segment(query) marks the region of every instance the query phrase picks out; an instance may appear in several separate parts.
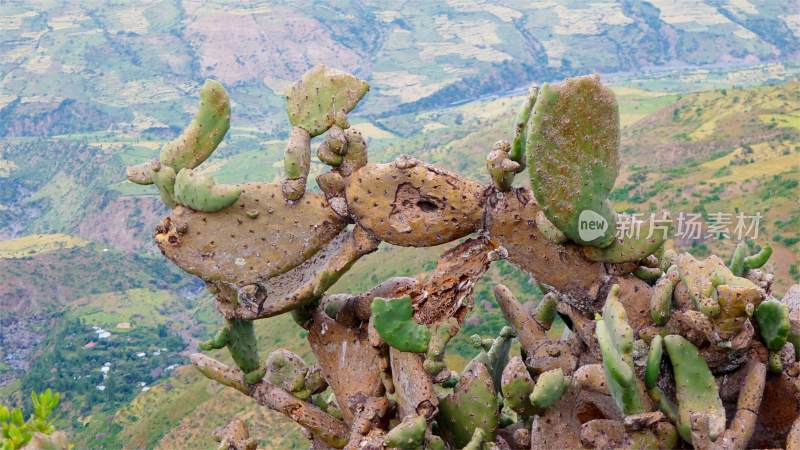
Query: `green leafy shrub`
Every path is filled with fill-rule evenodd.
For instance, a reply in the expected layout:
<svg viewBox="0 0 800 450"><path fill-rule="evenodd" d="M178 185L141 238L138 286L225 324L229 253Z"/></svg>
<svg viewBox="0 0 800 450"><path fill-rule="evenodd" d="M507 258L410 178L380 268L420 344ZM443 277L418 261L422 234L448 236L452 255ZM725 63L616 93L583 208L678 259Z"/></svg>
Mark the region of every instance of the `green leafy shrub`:
<svg viewBox="0 0 800 450"><path fill-rule="evenodd" d="M14 408L10 410L5 406L0 404L0 450L13 450L20 449L31 441L35 433L42 433L46 435L52 435L55 431L51 417L60 400L60 393L54 393L49 388L40 394L33 390L31 396L33 411L27 421L24 420L23 410L19 408Z"/></svg>

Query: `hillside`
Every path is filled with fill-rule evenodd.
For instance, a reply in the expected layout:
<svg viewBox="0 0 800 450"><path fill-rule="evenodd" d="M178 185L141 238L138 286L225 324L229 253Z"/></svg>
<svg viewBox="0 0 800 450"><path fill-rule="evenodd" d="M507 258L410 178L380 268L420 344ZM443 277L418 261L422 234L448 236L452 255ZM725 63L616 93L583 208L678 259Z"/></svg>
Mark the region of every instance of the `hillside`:
<svg viewBox="0 0 800 450"><path fill-rule="evenodd" d="M315 64L327 64L359 74L373 84L371 99L362 112L380 117L441 107L524 88L529 82L556 79L587 72L618 73L648 72L698 66L734 66L787 61L800 51L800 24L793 2L684 0L589 2L556 1L540 2L461 0L410 3L351 0L330 3L316 0L231 2L183 0L149 0L133 4L90 1L30 3L18 0L4 3L0 20L0 124L0 136L36 136L108 130L131 132L166 133L183 123L182 113L193 106L193 93L204 78L217 78L232 89L237 123L280 137L286 133L281 94L289 83Z"/></svg>

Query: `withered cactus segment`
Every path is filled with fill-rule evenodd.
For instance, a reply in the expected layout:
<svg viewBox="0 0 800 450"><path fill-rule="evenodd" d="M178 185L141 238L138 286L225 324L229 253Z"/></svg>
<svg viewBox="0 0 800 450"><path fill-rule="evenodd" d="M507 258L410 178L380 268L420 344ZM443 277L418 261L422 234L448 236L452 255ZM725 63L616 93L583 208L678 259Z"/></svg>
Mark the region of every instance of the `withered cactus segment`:
<svg viewBox="0 0 800 450"><path fill-rule="evenodd" d="M241 195L232 206L216 213L205 213L178 206L156 229L155 240L163 254L184 270L207 281L220 282L239 287L261 282L296 267L311 257L343 230L346 224L333 212L320 194L310 193L300 201L290 204L284 202L278 184L250 183L241 186Z"/></svg>
<svg viewBox="0 0 800 450"><path fill-rule="evenodd" d="M269 317L312 305L319 300L330 287L361 257L376 250L378 243L357 227L352 230L341 233L325 245L313 256L291 270L272 277L265 281L255 283L238 288L237 295L227 301L219 301L217 307L224 316L246 319L257 319ZM226 288L220 283L216 284L222 291Z"/></svg>
<svg viewBox="0 0 800 450"><path fill-rule="evenodd" d="M243 373L202 354L197 353L190 356L193 365L206 377L227 386L235 388L244 394L253 398L260 404L283 414L289 417L308 430L321 441L334 448L343 448L346 444L349 437L349 431L347 425L312 404L297 398L285 391L263 380L255 384L245 383Z"/></svg>
<svg viewBox="0 0 800 450"><path fill-rule="evenodd" d="M233 420L225 426L221 427L214 431L213 436L220 443L218 450L257 450L257 442L254 438L250 437L249 431L244 421L238 418Z"/></svg>
<svg viewBox="0 0 800 450"><path fill-rule="evenodd" d="M376 238L395 245L421 247L433 246L451 241L477 231L481 225L484 199L482 186L461 176L407 157L401 157L390 164L368 164L348 179L346 197L349 210L357 222Z"/></svg>

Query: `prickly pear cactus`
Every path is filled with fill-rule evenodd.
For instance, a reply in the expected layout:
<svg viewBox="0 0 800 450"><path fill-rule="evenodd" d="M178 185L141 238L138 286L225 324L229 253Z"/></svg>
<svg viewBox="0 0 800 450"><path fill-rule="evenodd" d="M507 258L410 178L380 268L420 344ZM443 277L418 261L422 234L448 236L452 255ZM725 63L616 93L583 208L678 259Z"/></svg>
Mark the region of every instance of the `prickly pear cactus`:
<svg viewBox="0 0 800 450"><path fill-rule="evenodd" d="M530 397L534 389L535 384L523 361L519 356L515 356L509 362L504 369L501 380L501 390L504 400L504 404L520 415L527 416L534 414L535 410L531 402Z"/></svg>
<svg viewBox="0 0 800 450"><path fill-rule="evenodd" d="M403 421L388 432L384 441L387 446L391 448L404 449L412 450L413 449L418 449L423 447L427 424L424 416L417 415L406 417Z"/></svg>
<svg viewBox="0 0 800 450"><path fill-rule="evenodd" d="M127 176L130 181L137 184L155 184L163 201L170 209L180 204L202 211L214 212L231 205L239 195L235 187L216 186L210 177L204 176L200 179L195 179L191 171L207 159L220 144L229 128L230 122L230 101L227 93L220 83L214 80L207 80L200 90L200 103L196 115L179 137L168 143L162 148L159 159L128 167ZM179 186L180 192L176 193L177 176L185 171ZM178 200L179 194L184 202Z"/></svg>
<svg viewBox="0 0 800 450"><path fill-rule="evenodd" d="M790 331L789 310L787 306L775 299L768 299L760 304L756 309L754 315L758 325L759 333L765 345L770 352L770 362L769 367L771 372L780 373L783 369L781 361L777 354L783 347L787 341Z"/></svg>
<svg viewBox="0 0 800 450"><path fill-rule="evenodd" d="M430 330L425 326L414 321L411 300L409 296L392 299L375 298L371 306L375 329L383 340L391 346L401 351L420 353L427 352L431 334Z"/></svg>
<svg viewBox="0 0 800 450"><path fill-rule="evenodd" d="M668 236L669 226L659 226L651 229L651 222L645 222L641 224L638 232L630 233L625 233L621 236L614 237L607 246L603 248L589 247L584 247L584 254L588 260L610 263L617 263L636 262L641 260L652 254L662 247Z"/></svg>
<svg viewBox="0 0 800 450"><path fill-rule="evenodd" d="M615 94L601 83L598 76L571 78L559 84L544 84L538 92L528 127L527 144L528 167L534 194L549 220L570 239L575 242L600 248L610 245L614 239L616 228L616 215L608 199L619 170L619 114ZM597 224L597 228L580 230L581 222L587 227L589 223Z"/></svg>
<svg viewBox="0 0 800 450"><path fill-rule="evenodd" d="M725 409L719 396L716 381L704 359L700 355L696 347L682 336L674 335L664 337L664 344L672 364L675 380L680 422L678 428L681 435L687 442L691 442L689 431L692 415L698 413L707 415L709 419L709 437L713 441L725 430L726 420Z"/></svg>
<svg viewBox="0 0 800 450"><path fill-rule="evenodd" d="M199 345L202 350L222 349L226 347L237 365L244 372L246 382L251 384L261 380L265 374L265 370L261 367L256 338L254 333L252 321L248 320L226 319L226 325L219 331L215 337L208 341Z"/></svg>
<svg viewBox="0 0 800 450"><path fill-rule="evenodd" d="M304 74L301 79L290 88L286 98L286 108L292 125L304 129L313 137L322 134L336 123L342 128L346 128L346 116L369 90L369 85L364 81L352 75L319 64Z"/></svg>
<svg viewBox="0 0 800 450"><path fill-rule="evenodd" d="M192 169L198 166L210 156L223 139L230 126L230 101L227 93L222 85L217 81L208 79L200 90L200 104L196 115L192 121L179 137L164 146L160 155L160 160L163 165L170 166L177 172L184 168Z"/></svg>
<svg viewBox="0 0 800 450"><path fill-rule="evenodd" d="M597 320L595 331L602 355L605 376L612 396L620 410L626 415L640 413L645 411L641 396L640 389L633 366L633 332L627 321L627 314L623 306L618 300L619 286L615 284L610 290L604 307L602 317Z"/></svg>
<svg viewBox="0 0 800 450"><path fill-rule="evenodd" d="M213 178L209 175L197 173L191 169L184 168L177 175L174 186L175 200L179 203L194 210L204 212L217 212L232 205L239 198L241 191L238 187L234 186L216 184Z"/></svg>
<svg viewBox="0 0 800 450"><path fill-rule="evenodd" d="M530 401L535 411L541 412L548 408L561 398L569 384L569 380L564 375L563 370L559 368L547 371L539 375L530 397Z"/></svg>
<svg viewBox="0 0 800 450"><path fill-rule="evenodd" d="M499 401L490 372L484 363L477 362L468 369L464 371L452 394L440 400L437 418L443 436L450 445L459 448L466 446L472 437L475 429L480 428L485 431L487 440L494 441L494 431L498 424L498 417Z"/></svg>

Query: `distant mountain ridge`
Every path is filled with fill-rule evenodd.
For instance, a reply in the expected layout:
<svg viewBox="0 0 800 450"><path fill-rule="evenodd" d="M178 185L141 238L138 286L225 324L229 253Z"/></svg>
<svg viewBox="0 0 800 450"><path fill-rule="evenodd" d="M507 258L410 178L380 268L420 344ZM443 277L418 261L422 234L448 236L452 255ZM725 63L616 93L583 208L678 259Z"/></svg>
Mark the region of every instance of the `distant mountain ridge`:
<svg viewBox="0 0 800 450"><path fill-rule="evenodd" d="M800 52L800 10L796 3L777 0L624 0L608 2L575 2L570 0L512 1L447 0L442 2L324 1L319 0L250 2L151 0L124 5L104 2L70 2L35 5L20 1L4 2L0 23L0 73L4 74L0 92L0 106L20 98L48 96L94 103L108 109L133 106L140 116L131 122L142 129L152 121L179 126L182 112L192 106L192 92L204 78L216 78L232 89L234 100L259 99L236 108L237 121L279 134L285 132L281 93L289 83L315 64L328 64L357 74L369 80L373 90L363 112L380 115L439 107L489 94L499 94L531 83L590 72L631 72L668 67L719 64L751 64L797 57Z"/></svg>

